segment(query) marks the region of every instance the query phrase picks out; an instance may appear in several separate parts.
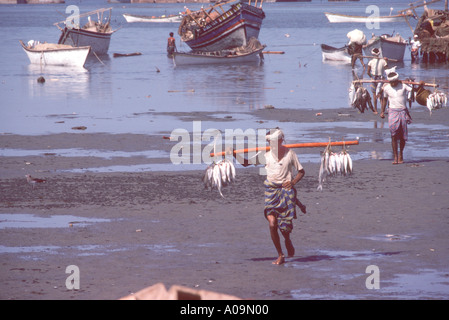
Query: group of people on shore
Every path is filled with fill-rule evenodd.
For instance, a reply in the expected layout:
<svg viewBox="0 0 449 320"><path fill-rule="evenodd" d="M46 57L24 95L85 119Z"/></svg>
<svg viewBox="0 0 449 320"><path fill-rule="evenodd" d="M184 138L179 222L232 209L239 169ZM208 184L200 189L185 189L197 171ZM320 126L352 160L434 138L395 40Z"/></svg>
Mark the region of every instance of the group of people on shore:
<svg viewBox="0 0 449 320"><path fill-rule="evenodd" d="M268 222L271 239L279 256L272 263L278 265L285 263L285 257L278 231L282 234L287 252L288 257L294 257L295 249L291 240L290 235L293 229L293 219L297 218L296 209L297 205L302 212L306 214L306 207L298 200L295 185L305 176L305 171L294 151L284 146L284 133L278 128L272 131L265 137L271 149L265 153L265 167L267 174L265 182L265 204L264 215ZM408 93L413 92L413 88L401 82L397 72L391 71L385 75L389 83L373 83L371 87L373 92L374 106L373 112L377 114L377 102L379 98L381 105L380 117L384 119L387 103L389 104L388 121L391 134L391 140L393 152L393 164L403 163L403 151L408 137L407 126L411 121L411 117L407 108ZM375 48L371 52L374 57L365 66L361 53L362 45L352 50L352 68L359 58L364 69L373 80L383 80L388 64L386 59L380 57L379 49ZM177 49L172 32L167 42L167 54L172 55ZM234 157L242 166L257 165L260 163L252 163L233 152Z"/></svg>
<svg viewBox="0 0 449 320"><path fill-rule="evenodd" d="M408 137L408 130L407 125L411 123L412 119L407 106L408 101L418 89L423 90L423 86L424 82L421 82L418 88L405 84L399 79L399 75L394 68L388 69L388 58L380 58L380 50L374 47L371 52L373 58L365 65L361 52L362 45L353 46L351 63L353 70L357 59L360 59L363 69L367 71L367 75L374 81L371 85L373 104L373 113L378 115L377 101L379 100L381 107L380 117L385 118L387 104L388 106L388 122L391 135L391 139L393 155L393 164L401 164L404 162L403 153ZM387 80L387 83L383 82L376 80Z"/></svg>

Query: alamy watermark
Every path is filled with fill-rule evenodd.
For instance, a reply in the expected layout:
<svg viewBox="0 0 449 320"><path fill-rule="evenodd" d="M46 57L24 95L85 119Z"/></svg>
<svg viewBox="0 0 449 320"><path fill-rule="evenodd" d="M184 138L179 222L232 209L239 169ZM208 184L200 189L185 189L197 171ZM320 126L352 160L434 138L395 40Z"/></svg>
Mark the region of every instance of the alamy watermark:
<svg viewBox="0 0 449 320"><path fill-rule="evenodd" d="M68 267L67 265L65 272L66 274L70 274L66 279L65 284L67 289L70 290L79 290L80 288L80 270L78 266L74 265L69 265Z"/></svg>
<svg viewBox="0 0 449 320"><path fill-rule="evenodd" d="M183 128L174 129L171 133L170 140L178 142L171 148L170 155L170 159L172 163L176 165L183 164L209 164L224 157L232 157L232 150L243 149L248 149L253 150L246 153L249 163L265 164L265 158L262 153L257 154L256 149L266 147L266 141L267 129L257 129L249 128L244 130L240 128L232 129L225 129L223 132L215 128L209 128L203 131L202 125L201 121L192 121L192 133ZM225 152L224 156L211 157L211 154L219 153ZM261 175L265 172L261 167Z"/></svg>
<svg viewBox="0 0 449 320"><path fill-rule="evenodd" d="M376 265L370 265L366 268L365 272L370 274L366 279L365 284L366 288L371 290L374 289L380 289L380 270L378 266Z"/></svg>
<svg viewBox="0 0 449 320"><path fill-rule="evenodd" d="M66 7L65 13L70 14L72 14L66 18L65 23L65 24L68 29L79 28L80 20L80 10L78 6L74 5L70 5Z"/></svg>

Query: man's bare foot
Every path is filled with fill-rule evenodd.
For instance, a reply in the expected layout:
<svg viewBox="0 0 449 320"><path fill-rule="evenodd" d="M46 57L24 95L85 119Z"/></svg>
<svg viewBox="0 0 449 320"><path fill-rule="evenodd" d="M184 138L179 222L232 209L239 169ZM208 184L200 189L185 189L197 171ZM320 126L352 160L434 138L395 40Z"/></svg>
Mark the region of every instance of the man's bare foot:
<svg viewBox="0 0 449 320"><path fill-rule="evenodd" d="M272 264L279 265L283 264L285 262L285 258L284 255L280 255L277 260L273 261Z"/></svg>

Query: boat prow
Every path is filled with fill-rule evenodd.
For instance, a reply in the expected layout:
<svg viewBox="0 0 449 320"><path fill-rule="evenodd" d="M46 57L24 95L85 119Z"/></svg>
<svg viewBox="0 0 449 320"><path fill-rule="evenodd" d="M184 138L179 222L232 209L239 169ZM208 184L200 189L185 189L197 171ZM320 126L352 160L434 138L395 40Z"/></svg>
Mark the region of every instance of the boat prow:
<svg viewBox="0 0 449 320"><path fill-rule="evenodd" d="M322 56L322 60L325 61L336 61L346 63L350 63L351 61L351 57L349 54L346 46L340 48L336 48L325 44L321 44Z"/></svg>

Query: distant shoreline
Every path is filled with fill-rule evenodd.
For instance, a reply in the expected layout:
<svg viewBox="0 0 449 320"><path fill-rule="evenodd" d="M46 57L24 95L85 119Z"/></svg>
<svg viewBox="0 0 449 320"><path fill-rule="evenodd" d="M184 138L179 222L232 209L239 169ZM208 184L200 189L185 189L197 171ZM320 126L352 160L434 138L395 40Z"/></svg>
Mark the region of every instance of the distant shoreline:
<svg viewBox="0 0 449 320"><path fill-rule="evenodd" d="M210 3L210 0L133 0L109 0L106 2L113 3ZM65 0L0 0L0 4L52 4L65 3Z"/></svg>

